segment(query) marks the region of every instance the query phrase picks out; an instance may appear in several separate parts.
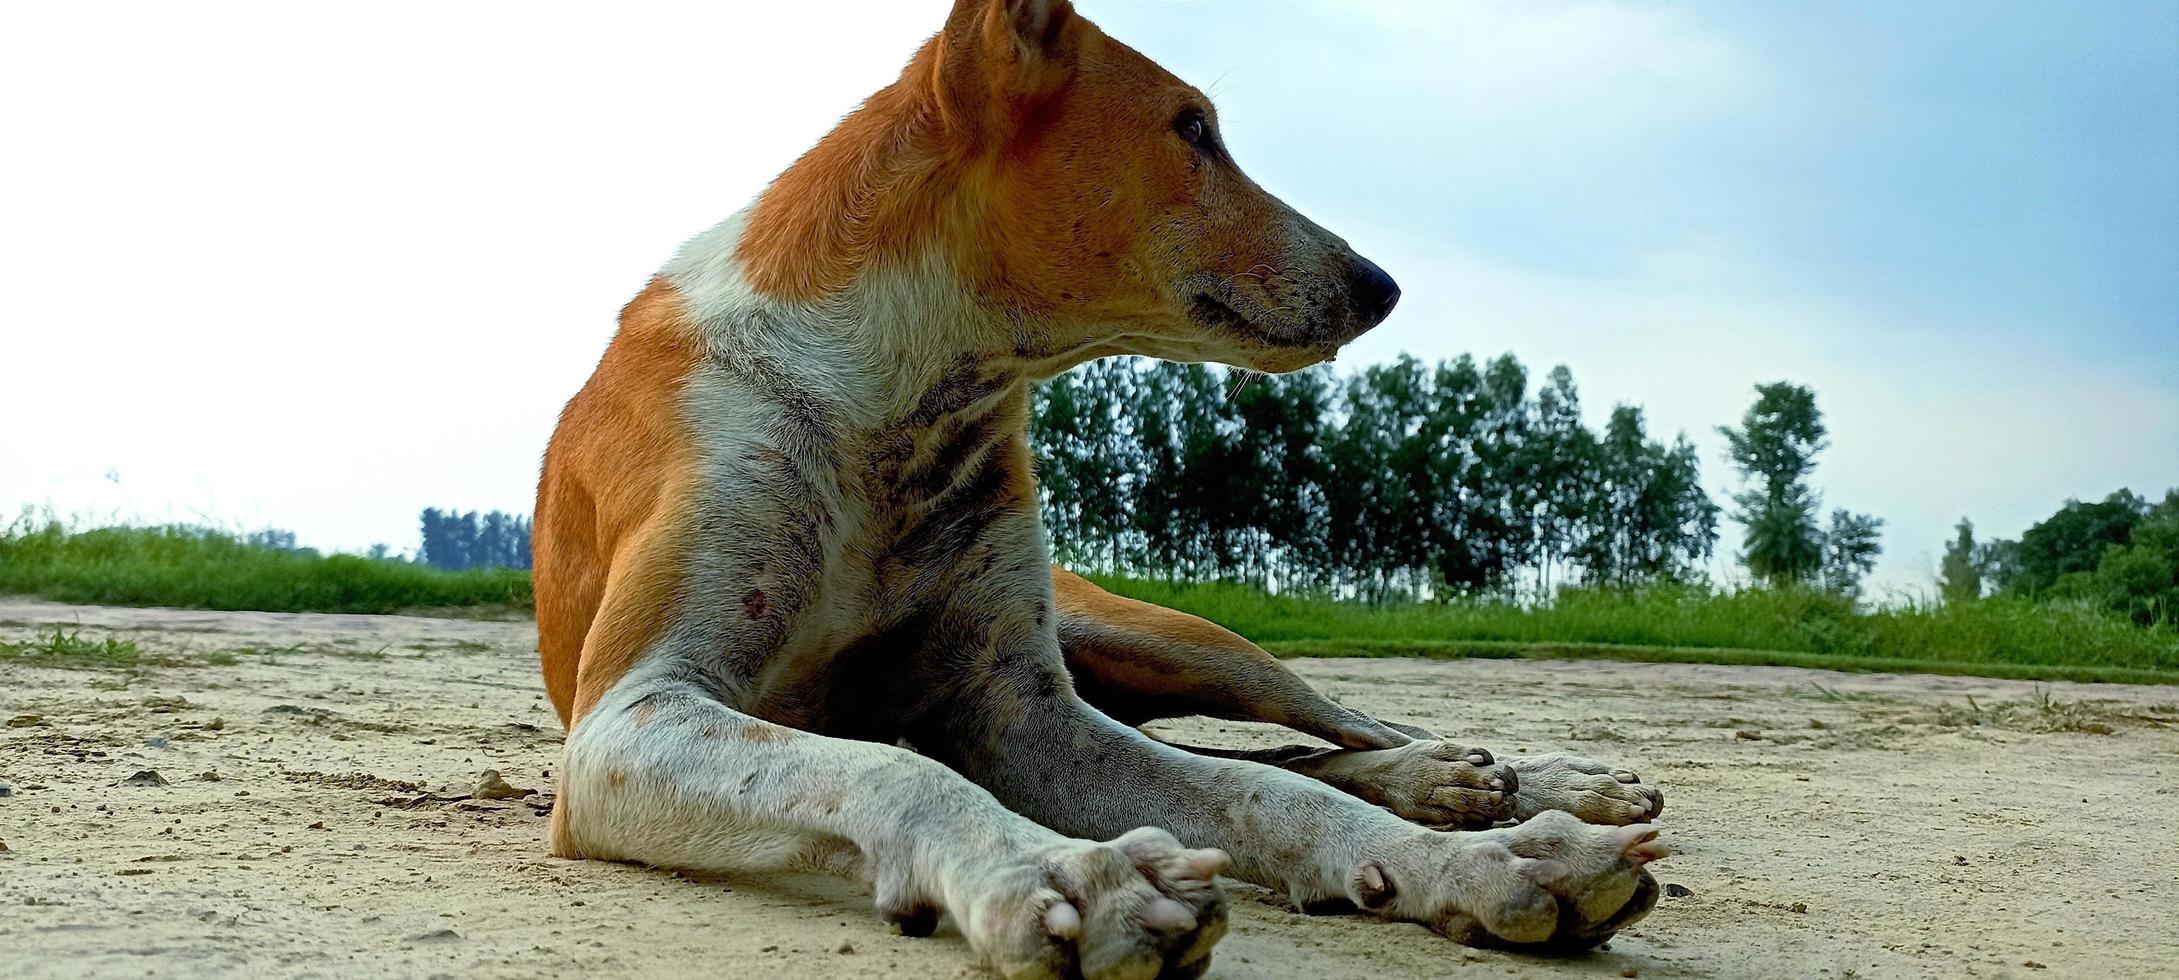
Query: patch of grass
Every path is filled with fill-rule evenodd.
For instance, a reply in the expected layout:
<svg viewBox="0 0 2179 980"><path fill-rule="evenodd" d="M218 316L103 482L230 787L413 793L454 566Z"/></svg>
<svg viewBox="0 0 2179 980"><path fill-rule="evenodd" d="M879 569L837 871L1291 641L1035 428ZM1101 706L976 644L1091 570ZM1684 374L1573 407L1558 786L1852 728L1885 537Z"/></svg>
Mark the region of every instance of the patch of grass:
<svg viewBox="0 0 2179 980"><path fill-rule="evenodd" d="M0 593L32 594L59 602L289 612L389 613L418 608L529 607L532 598L528 573L499 569L450 572L398 561L269 549L220 531L181 526L119 527L73 530L56 521L23 521L0 533Z"/></svg>
<svg viewBox="0 0 2179 980"><path fill-rule="evenodd" d="M2115 729L2097 703L2088 701L2063 701L2055 699L2045 690L2038 687L2028 701L2007 700L1984 705L1971 696L1964 697L1964 705L1945 704L1938 706L1930 723L1945 727L1992 727L2035 733L2065 732L2106 735L2113 734Z"/></svg>
<svg viewBox="0 0 2179 980"><path fill-rule="evenodd" d="M0 641L0 659L48 666L135 667L141 659L141 652L133 639L108 634L102 637L85 638L80 629L56 624L33 633L30 638L18 641Z"/></svg>
<svg viewBox="0 0 2179 980"><path fill-rule="evenodd" d="M1565 590L1550 604L1528 606L1492 601L1366 604L1306 596L1274 595L1239 586L1102 578L1098 582L1116 593L1200 615L1236 631L1282 656L1382 656L1580 658L1972 675L2035 680L2179 683L2179 631L2142 628L2087 606L2000 598L1955 606L1913 606L1862 610L1835 596L1807 589L1720 589L1674 585L1632 590Z"/></svg>

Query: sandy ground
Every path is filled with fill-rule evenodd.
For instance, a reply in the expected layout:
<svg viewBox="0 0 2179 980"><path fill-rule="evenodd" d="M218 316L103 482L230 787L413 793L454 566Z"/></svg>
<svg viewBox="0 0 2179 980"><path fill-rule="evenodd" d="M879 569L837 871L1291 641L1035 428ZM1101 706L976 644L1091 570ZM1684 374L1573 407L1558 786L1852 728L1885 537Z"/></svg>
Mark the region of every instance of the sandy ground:
<svg viewBox="0 0 2179 980"><path fill-rule="evenodd" d="M0 976L162 975L431 976L982 976L951 927L924 941L896 936L876 919L860 886L824 879L730 880L547 857L540 843L560 734L538 685L530 624L406 618L104 609L0 599L0 640L24 639L34 624L79 623L85 635L128 634L159 664L132 670L62 670L0 662ZM1566 748L1630 763L1667 790L1669 835L1680 853L1657 867L1675 894L1601 953L1560 961L1464 950L1413 926L1297 915L1273 894L1235 883L1236 918L1212 974L1224 977L1584 976L2170 976L2179 947L2179 689L1828 673L1803 670L1588 662L1302 660L1294 667L1344 701L1517 754ZM1236 746L1279 738L1270 729L1189 723L1172 733ZM534 796L496 800L463 799L486 768Z"/></svg>

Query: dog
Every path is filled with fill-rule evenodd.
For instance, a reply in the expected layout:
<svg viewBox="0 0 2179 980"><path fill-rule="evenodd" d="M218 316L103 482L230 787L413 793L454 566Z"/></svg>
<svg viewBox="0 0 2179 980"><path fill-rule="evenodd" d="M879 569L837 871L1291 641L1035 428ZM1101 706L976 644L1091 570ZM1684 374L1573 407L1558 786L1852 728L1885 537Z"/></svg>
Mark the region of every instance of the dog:
<svg viewBox="0 0 2179 980"><path fill-rule="evenodd" d="M1385 272L1241 174L1205 95L1104 33L1061 0L961 0L905 69L735 215L686 243L632 301L593 376L565 408L544 459L534 530L536 607L543 680L568 734L549 840L553 854L724 872L819 868L869 882L882 917L919 936L947 915L976 953L1005 976L1200 976L1227 924L1220 873L1281 891L1304 910L1355 909L1432 928L1460 942L1543 950L1587 949L1643 916L1655 902L1659 794L1628 772L1569 756L1506 761L1332 704L1246 640L1200 619L1117 597L1050 565L1025 435L1029 384L1091 359L1125 352L1281 373L1323 361L1392 311L1400 290ZM1339 746L1221 754L1153 741L1135 725L1185 713L1277 722Z"/></svg>

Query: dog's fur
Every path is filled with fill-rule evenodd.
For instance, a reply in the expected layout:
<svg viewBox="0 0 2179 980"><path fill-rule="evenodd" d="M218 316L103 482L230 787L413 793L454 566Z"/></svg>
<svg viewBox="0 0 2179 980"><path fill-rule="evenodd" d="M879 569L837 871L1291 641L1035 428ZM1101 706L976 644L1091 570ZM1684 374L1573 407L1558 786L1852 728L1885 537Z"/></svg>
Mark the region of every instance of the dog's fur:
<svg viewBox="0 0 2179 980"><path fill-rule="evenodd" d="M1027 384L1089 359L1122 351L1283 372L1321 361L1388 313L1398 290L1383 272L1246 179L1226 153L1205 97L1075 14L1065 0L964 0L901 74L775 181L749 208L688 243L633 301L594 376L566 408L546 457L535 521L537 610L545 684L569 733L550 835L554 853L701 869L826 868L873 882L880 912L918 934L949 914L974 948L1007 975L1151 976L1199 974L1226 925L1219 871L1283 890L1304 908L1346 903L1472 941L1586 948L1647 912L1657 892L1642 863L1663 853L1649 824L1661 800L1629 774L1563 756L1509 763L1332 705L1247 641L1201 620L1116 597L1048 565L1025 437ZM1188 712L1278 722L1344 747L1219 754L1156 743L1130 725Z"/></svg>

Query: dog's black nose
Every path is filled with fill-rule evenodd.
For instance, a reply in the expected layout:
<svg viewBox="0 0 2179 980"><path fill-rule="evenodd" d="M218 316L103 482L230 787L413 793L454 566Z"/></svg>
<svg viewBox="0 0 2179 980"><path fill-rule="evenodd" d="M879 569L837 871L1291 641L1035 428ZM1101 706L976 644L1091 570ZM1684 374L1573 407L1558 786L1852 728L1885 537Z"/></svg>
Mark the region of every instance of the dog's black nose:
<svg viewBox="0 0 2179 980"><path fill-rule="evenodd" d="M1397 284L1383 269L1367 259L1357 255L1355 259L1356 266L1351 276L1350 287L1353 304L1371 327L1379 323L1389 315L1400 297L1400 290Z"/></svg>

